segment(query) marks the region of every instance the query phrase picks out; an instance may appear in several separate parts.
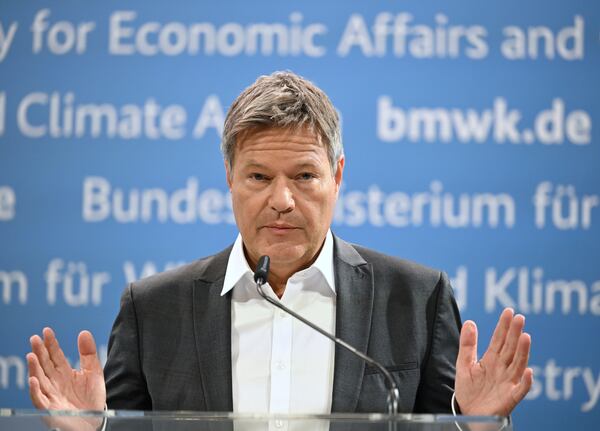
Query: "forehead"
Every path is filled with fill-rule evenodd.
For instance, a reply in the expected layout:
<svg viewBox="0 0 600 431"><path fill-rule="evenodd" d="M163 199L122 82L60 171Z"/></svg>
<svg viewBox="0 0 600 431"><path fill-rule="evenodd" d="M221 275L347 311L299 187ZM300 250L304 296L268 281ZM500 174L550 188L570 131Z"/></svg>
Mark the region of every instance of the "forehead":
<svg viewBox="0 0 600 431"><path fill-rule="evenodd" d="M320 137L320 135L309 128L304 127L302 128L263 128L247 132L239 137L235 149L235 158L239 161L248 162L253 159L267 157L279 158L286 161L290 159L303 158L308 158L320 162L324 161L328 163L327 155L327 151Z"/></svg>

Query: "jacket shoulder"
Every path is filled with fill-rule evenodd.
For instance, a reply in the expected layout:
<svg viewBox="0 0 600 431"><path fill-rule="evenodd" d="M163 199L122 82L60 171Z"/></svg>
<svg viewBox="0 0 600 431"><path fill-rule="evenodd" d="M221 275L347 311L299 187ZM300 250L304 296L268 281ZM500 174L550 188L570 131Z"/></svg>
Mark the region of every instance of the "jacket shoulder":
<svg viewBox="0 0 600 431"><path fill-rule="evenodd" d="M367 262L371 264L375 267L384 267L403 274L408 275L439 279L441 271L438 269L427 266L413 261L390 255L357 244L345 243L355 249L358 254Z"/></svg>
<svg viewBox="0 0 600 431"><path fill-rule="evenodd" d="M397 288L401 287L410 289L414 293L419 292L428 296L440 283L447 284L447 277L442 271L405 259L383 253L360 245L345 243L346 246L352 247L359 256L368 264L372 266L376 284L378 288L385 286Z"/></svg>
<svg viewBox="0 0 600 431"><path fill-rule="evenodd" d="M229 256L232 246L214 255L205 257L172 269L152 275L142 279L132 282L129 286L133 294L139 297L143 293L144 296L153 294L168 290L181 289L182 287L192 285L195 280L203 280L212 282L216 282L224 277Z"/></svg>

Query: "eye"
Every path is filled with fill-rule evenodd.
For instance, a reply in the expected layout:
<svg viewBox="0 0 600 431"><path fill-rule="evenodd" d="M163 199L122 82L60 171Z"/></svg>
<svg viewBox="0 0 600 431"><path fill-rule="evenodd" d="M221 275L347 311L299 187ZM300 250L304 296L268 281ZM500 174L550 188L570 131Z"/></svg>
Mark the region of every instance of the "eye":
<svg viewBox="0 0 600 431"><path fill-rule="evenodd" d="M251 173L249 176L250 179L256 181L264 181L268 178L266 176L260 173Z"/></svg>
<svg viewBox="0 0 600 431"><path fill-rule="evenodd" d="M313 179L317 177L313 174L309 172L304 172L300 174L299 174L297 178L302 181L308 181Z"/></svg>

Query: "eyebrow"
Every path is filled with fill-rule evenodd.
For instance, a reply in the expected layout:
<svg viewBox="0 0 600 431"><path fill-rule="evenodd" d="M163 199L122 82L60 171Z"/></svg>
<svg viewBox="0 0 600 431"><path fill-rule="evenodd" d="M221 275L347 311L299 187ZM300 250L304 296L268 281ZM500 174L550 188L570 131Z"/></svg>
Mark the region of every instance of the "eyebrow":
<svg viewBox="0 0 600 431"><path fill-rule="evenodd" d="M306 162L296 166L301 169L304 168L318 168L320 164L314 163Z"/></svg>
<svg viewBox="0 0 600 431"><path fill-rule="evenodd" d="M269 166L257 162L251 161L242 166L245 168L252 168L267 169L268 167Z"/></svg>
<svg viewBox="0 0 600 431"><path fill-rule="evenodd" d="M247 169L257 168L260 169L271 169L271 166L261 163L254 161L249 161L248 163L244 165L244 168ZM300 164L295 166L295 167L300 169L309 168L316 168L320 167L318 163L308 162L304 162Z"/></svg>

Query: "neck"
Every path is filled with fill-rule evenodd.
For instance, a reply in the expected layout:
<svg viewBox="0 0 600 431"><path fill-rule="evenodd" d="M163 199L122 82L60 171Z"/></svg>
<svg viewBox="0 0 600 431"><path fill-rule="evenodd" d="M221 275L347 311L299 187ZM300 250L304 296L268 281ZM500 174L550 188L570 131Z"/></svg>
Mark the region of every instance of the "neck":
<svg viewBox="0 0 600 431"><path fill-rule="evenodd" d="M280 300L284 293L287 283L288 279L294 274L292 273L280 275L275 271L271 268L268 279L269 284L276 295Z"/></svg>
<svg viewBox="0 0 600 431"><path fill-rule="evenodd" d="M288 279L294 275L297 272L309 267L313 263L316 258L316 256L306 264L299 267L287 267L283 268L272 261L269 272L268 281L271 288L278 298L281 299L285 291ZM255 268L258 263L246 256L248 262L251 268Z"/></svg>
<svg viewBox="0 0 600 431"><path fill-rule="evenodd" d="M325 241L324 239L321 248L314 255L311 260L300 266L292 268L288 267L283 268L275 262L271 261L271 265L269 273L268 282L276 296L281 299L285 291L288 279L294 275L295 273L311 266L315 261L320 253ZM245 258L251 268L255 269L258 261L252 258L247 251L244 244L243 249Z"/></svg>

